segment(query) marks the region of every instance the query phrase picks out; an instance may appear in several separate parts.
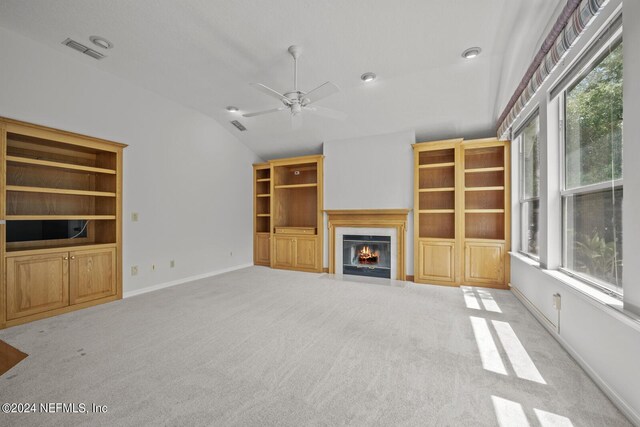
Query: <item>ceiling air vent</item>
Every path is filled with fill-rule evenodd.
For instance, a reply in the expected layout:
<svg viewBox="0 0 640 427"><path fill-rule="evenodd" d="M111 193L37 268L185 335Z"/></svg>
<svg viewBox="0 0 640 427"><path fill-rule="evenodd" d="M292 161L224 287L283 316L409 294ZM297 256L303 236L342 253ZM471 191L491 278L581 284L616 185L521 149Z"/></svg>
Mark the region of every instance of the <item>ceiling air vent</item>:
<svg viewBox="0 0 640 427"><path fill-rule="evenodd" d="M243 125L237 120L234 120L230 122L239 130L242 131L246 131L246 127Z"/></svg>
<svg viewBox="0 0 640 427"><path fill-rule="evenodd" d="M95 59L101 59L106 56L77 42L69 38L68 38L62 42L62 44L87 55Z"/></svg>

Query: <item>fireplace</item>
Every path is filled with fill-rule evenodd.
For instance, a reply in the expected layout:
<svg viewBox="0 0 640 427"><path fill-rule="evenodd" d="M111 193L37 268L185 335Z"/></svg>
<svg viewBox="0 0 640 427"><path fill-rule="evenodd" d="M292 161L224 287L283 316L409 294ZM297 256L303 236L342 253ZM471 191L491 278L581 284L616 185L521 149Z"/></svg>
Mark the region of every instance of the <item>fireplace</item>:
<svg viewBox="0 0 640 427"><path fill-rule="evenodd" d="M345 234L342 239L343 255L342 259L343 263L343 274L347 274L383 278L391 278L391 236L363 235L357 235Z"/></svg>
<svg viewBox="0 0 640 427"><path fill-rule="evenodd" d="M326 210L327 216L329 244L328 253L329 273L338 275L347 274L355 274L378 277L384 277L394 280L405 280L405 238L409 209L359 209L357 210Z"/></svg>

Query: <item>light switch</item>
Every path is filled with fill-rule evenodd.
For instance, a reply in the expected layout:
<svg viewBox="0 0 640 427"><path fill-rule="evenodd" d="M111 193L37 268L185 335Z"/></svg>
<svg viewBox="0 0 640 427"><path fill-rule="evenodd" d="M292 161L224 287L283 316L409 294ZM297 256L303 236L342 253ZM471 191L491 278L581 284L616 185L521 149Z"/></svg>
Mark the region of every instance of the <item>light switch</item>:
<svg viewBox="0 0 640 427"><path fill-rule="evenodd" d="M134 222L138 222L139 216L137 212L132 212L131 215L131 221Z"/></svg>

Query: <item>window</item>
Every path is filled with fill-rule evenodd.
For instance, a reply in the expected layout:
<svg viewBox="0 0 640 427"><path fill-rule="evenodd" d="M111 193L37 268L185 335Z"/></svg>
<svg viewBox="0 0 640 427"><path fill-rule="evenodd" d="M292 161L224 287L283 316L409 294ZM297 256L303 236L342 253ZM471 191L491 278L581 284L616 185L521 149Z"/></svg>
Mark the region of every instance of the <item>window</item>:
<svg viewBox="0 0 640 427"><path fill-rule="evenodd" d="M623 188L622 154L623 104L622 94L623 80L622 41L618 40L609 44L590 66L564 92L564 139L563 154L564 158L562 199L563 213L563 269L593 284L622 294L622 210Z"/></svg>
<svg viewBox="0 0 640 427"><path fill-rule="evenodd" d="M538 235L539 231L539 215L540 205L539 194L540 172L538 140L539 128L539 118L537 112L526 124L517 138L519 139L521 177L520 188L520 215L521 242L520 251L536 258L538 257L539 245Z"/></svg>

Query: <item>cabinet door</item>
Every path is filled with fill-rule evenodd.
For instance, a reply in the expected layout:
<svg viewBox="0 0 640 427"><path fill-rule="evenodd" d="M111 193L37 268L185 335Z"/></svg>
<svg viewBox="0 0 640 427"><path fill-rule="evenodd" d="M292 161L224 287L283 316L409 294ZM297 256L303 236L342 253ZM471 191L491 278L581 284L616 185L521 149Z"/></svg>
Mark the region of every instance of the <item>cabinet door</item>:
<svg viewBox="0 0 640 427"><path fill-rule="evenodd" d="M473 282L481 284L495 284L504 285L504 261L505 263L504 243L500 242L465 242L465 282Z"/></svg>
<svg viewBox="0 0 640 427"><path fill-rule="evenodd" d="M422 281L451 282L455 281L455 242L439 241L419 240L419 254L418 279Z"/></svg>
<svg viewBox="0 0 640 427"><path fill-rule="evenodd" d="M32 256L7 257L6 261L7 307L7 319L10 320L67 306L69 305L68 256L66 252Z"/></svg>
<svg viewBox="0 0 640 427"><path fill-rule="evenodd" d="M109 296L115 295L116 291L116 248L102 249L72 252L70 253L69 274L70 304L77 304Z"/></svg>
<svg viewBox="0 0 640 427"><path fill-rule="evenodd" d="M272 266L278 268L278 267L291 268L294 266L294 240L296 239L289 236L286 237L274 236L274 243L273 262Z"/></svg>
<svg viewBox="0 0 640 427"><path fill-rule="evenodd" d="M254 264L258 264L267 265L270 263L270 234L256 234L254 244Z"/></svg>
<svg viewBox="0 0 640 427"><path fill-rule="evenodd" d="M296 237L295 251L296 255L295 266L298 268L315 270L318 268L317 259L318 250L317 245L317 239L308 237Z"/></svg>

